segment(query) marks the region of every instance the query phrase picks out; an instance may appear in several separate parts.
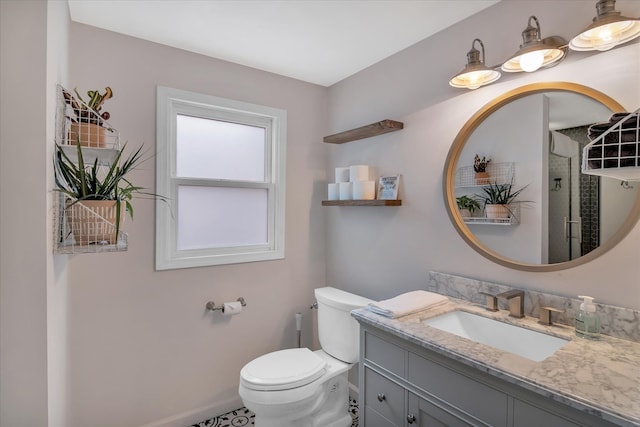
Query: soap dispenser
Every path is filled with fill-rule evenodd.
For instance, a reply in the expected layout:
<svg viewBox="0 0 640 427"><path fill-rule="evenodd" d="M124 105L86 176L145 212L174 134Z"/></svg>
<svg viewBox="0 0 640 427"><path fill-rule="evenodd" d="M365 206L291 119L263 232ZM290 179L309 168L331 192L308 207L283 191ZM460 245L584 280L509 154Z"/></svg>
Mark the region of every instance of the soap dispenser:
<svg viewBox="0 0 640 427"><path fill-rule="evenodd" d="M596 313L596 307L593 302L594 298L587 296L579 296L583 301L577 314L575 319L576 323L575 327L576 335L590 339L598 339L600 332L600 319L598 313Z"/></svg>

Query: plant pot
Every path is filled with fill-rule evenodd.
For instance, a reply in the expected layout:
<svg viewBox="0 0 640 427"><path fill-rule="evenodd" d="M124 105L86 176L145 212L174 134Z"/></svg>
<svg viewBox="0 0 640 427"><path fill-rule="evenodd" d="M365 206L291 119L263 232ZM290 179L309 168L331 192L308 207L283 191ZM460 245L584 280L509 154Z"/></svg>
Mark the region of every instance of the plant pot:
<svg viewBox="0 0 640 427"><path fill-rule="evenodd" d="M71 124L68 137L70 145L75 145L79 139L79 141L81 146L97 148L104 148L106 139L106 129L98 124L88 123L79 123L73 122Z"/></svg>
<svg viewBox="0 0 640 427"><path fill-rule="evenodd" d="M472 216L472 215L469 209L459 209L460 213L460 215L464 218L468 218Z"/></svg>
<svg viewBox="0 0 640 427"><path fill-rule="evenodd" d="M112 200L87 200L75 202L67 199L65 211L68 223L76 243L75 244L79 246L86 246L92 244L116 244L118 237L116 234L116 201ZM122 223L125 213L125 204L121 203L120 223Z"/></svg>
<svg viewBox="0 0 640 427"><path fill-rule="evenodd" d="M485 208L486 217L490 219L503 219L510 218L511 213L507 205L491 204L487 204Z"/></svg>
<svg viewBox="0 0 640 427"><path fill-rule="evenodd" d="M475 172L475 181L476 185L486 185L490 183L489 179L490 177L489 173L487 172Z"/></svg>

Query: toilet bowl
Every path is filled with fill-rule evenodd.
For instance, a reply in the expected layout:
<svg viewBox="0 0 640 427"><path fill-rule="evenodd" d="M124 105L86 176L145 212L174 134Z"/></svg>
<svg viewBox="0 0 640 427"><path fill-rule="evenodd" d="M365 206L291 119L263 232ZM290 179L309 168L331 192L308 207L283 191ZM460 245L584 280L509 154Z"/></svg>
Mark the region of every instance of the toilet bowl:
<svg viewBox="0 0 640 427"><path fill-rule="evenodd" d="M348 371L358 361L359 353L358 323L349 315L351 310L367 305L371 300L330 287L315 289L315 295L318 302L318 322L319 338L322 349L314 351L304 348L285 349L266 354L251 361L242 368L240 375L239 393L246 407L255 413L255 427L349 427L352 422L348 409L349 386L348 379Z"/></svg>

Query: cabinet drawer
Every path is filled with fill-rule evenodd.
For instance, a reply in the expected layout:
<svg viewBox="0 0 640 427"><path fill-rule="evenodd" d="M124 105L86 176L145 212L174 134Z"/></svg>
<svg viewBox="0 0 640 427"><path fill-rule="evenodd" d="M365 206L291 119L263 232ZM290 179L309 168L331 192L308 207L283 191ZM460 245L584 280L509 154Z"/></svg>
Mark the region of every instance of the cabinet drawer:
<svg viewBox="0 0 640 427"><path fill-rule="evenodd" d="M364 357L400 377L406 378L406 359L407 351L374 335L366 332L364 342Z"/></svg>
<svg viewBox="0 0 640 427"><path fill-rule="evenodd" d="M402 426L405 412L405 390L401 387L390 380L370 369L365 367L365 406L374 410L395 425ZM366 419L367 427L370 420Z"/></svg>
<svg viewBox="0 0 640 427"><path fill-rule="evenodd" d="M408 375L409 381L432 394L445 401L452 406L492 426L507 426L507 418L508 398L506 394L488 386L419 356L409 352Z"/></svg>

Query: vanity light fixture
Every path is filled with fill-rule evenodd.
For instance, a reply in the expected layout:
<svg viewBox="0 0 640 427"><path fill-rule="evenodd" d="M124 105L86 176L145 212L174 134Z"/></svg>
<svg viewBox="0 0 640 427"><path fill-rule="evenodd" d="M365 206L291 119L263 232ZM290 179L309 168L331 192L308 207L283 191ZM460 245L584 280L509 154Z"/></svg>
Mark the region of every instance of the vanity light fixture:
<svg viewBox="0 0 640 427"><path fill-rule="evenodd" d="M540 38L540 25L538 19L534 16L530 16L527 27L522 33L523 43L518 51L508 60L501 67L502 71L509 72L532 72L544 67L555 65L565 56L566 48L566 41L558 36L554 36L543 39ZM531 25L533 20L536 26Z"/></svg>
<svg viewBox="0 0 640 427"><path fill-rule="evenodd" d="M597 15L586 29L570 41L569 48L576 51L590 51L594 50L605 51L614 47L632 40L640 36L640 18L631 18L620 15L622 13L615 10L615 0L599 0L596 5Z"/></svg>
<svg viewBox="0 0 640 427"><path fill-rule="evenodd" d="M467 54L467 63L463 70L454 76L448 83L452 86L458 88L476 89L487 84L493 83L501 77L501 73L498 71L485 65L485 51L484 46L481 40L477 38L473 40L471 49ZM482 52L478 51L475 47L477 41L480 45Z"/></svg>

